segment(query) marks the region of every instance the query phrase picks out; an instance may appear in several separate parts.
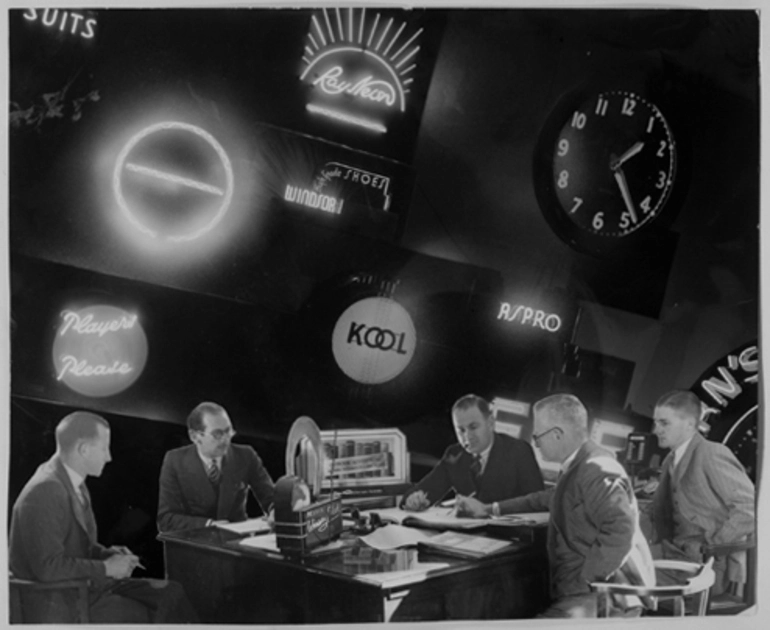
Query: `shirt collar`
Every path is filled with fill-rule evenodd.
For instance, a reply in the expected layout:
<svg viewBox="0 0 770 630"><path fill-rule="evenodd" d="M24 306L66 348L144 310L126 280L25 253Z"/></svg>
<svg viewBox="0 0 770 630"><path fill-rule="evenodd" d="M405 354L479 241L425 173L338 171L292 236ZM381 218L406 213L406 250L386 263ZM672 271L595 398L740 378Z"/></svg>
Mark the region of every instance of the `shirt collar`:
<svg viewBox="0 0 770 630"><path fill-rule="evenodd" d="M674 450L674 458L673 465L676 466L681 460L686 450L693 438L692 436L678 447Z"/></svg>
<svg viewBox="0 0 770 630"><path fill-rule="evenodd" d="M204 456L201 452L196 449L199 457L203 463L205 468L208 469L212 462L216 461L219 468L221 468L221 463L222 459L221 457L215 458L211 458Z"/></svg>
<svg viewBox="0 0 770 630"><path fill-rule="evenodd" d="M62 464L71 482L73 487L79 496L81 492L81 484L84 482L85 478L70 467L62 460Z"/></svg>
<svg viewBox="0 0 770 630"><path fill-rule="evenodd" d="M482 472L486 465L494 442L494 436L489 446L485 450L478 454L480 458L481 468L482 466Z"/></svg>
<svg viewBox="0 0 770 630"><path fill-rule="evenodd" d="M577 454L581 447L579 447L573 451L572 454L567 457L563 462L561 466L561 473L565 472L574 460Z"/></svg>

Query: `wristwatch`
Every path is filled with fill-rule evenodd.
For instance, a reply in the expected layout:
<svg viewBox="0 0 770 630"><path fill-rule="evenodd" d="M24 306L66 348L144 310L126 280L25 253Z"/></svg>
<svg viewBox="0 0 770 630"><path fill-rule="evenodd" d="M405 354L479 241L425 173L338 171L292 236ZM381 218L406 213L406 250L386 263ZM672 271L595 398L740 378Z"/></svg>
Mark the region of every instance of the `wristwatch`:
<svg viewBox="0 0 770 630"><path fill-rule="evenodd" d="M493 502L492 505L492 516L497 517L501 515L500 511L500 507L498 502Z"/></svg>

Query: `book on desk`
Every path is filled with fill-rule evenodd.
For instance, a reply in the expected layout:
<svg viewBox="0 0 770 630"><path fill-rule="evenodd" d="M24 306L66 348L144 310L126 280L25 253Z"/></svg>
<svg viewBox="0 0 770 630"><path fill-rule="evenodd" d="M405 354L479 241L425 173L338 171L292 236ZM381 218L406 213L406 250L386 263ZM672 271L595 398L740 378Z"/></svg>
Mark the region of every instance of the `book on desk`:
<svg viewBox="0 0 770 630"><path fill-rule="evenodd" d="M437 553L468 558L483 558L494 554L513 549L517 547L512 541L454 531L446 531L419 542L418 547Z"/></svg>

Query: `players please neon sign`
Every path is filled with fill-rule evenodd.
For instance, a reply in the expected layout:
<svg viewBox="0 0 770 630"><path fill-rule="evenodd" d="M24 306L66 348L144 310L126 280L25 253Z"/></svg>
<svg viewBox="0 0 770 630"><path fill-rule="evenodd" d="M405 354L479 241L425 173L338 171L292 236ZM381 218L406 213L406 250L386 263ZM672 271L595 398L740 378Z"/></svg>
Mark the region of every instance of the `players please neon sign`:
<svg viewBox="0 0 770 630"><path fill-rule="evenodd" d="M77 310L65 308L60 315L61 322L57 331L52 351L56 380L62 382L75 391L87 396L100 397L109 396L127 389L142 373L147 359L147 339L136 315L112 306L98 305Z"/></svg>

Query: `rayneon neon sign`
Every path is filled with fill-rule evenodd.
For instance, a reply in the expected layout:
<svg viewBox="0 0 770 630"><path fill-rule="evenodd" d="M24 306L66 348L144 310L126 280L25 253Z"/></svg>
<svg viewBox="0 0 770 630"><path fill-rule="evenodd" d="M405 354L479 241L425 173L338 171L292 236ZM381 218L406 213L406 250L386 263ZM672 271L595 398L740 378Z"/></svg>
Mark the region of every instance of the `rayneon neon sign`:
<svg viewBox="0 0 770 630"><path fill-rule="evenodd" d="M104 305L97 305L78 310L66 309L61 312L61 323L57 331L52 351L56 380L64 383L73 390L85 395L95 397L109 396L123 391L136 381L143 371L147 357L147 339L136 315L115 307Z"/></svg>
<svg viewBox="0 0 770 630"><path fill-rule="evenodd" d="M321 9L312 16L302 59L304 66L299 79L314 88L314 92L321 97L308 104L307 111L380 132L387 131L384 125L361 116L360 112L350 113L351 109L396 111L405 112L408 92L414 79L411 75L417 67L415 60L420 49L418 40L424 29L408 34L406 21L397 26L393 17L386 20L377 12L371 20L367 18L366 9Z"/></svg>
<svg viewBox="0 0 770 630"><path fill-rule="evenodd" d="M119 208L130 224L149 238L178 243L196 240L213 229L222 220L230 206L233 194L233 170L228 156L218 141L205 130L187 123L169 121L153 124L131 137L118 155L113 173L113 190ZM190 154L202 153L194 143L203 141L203 148L212 154L202 161L209 163L203 170L222 181L210 182L185 172L188 167L182 163L175 163L175 153L170 151L171 158L164 157L164 140L176 147L179 143L186 144ZM180 217L171 217L171 228L166 228L167 234L163 234L152 218L169 212L169 206L177 211ZM159 160L162 166L141 163L142 160ZM171 139L163 135L178 134ZM192 213L195 219L185 218ZM130 181L125 181L129 172Z"/></svg>

